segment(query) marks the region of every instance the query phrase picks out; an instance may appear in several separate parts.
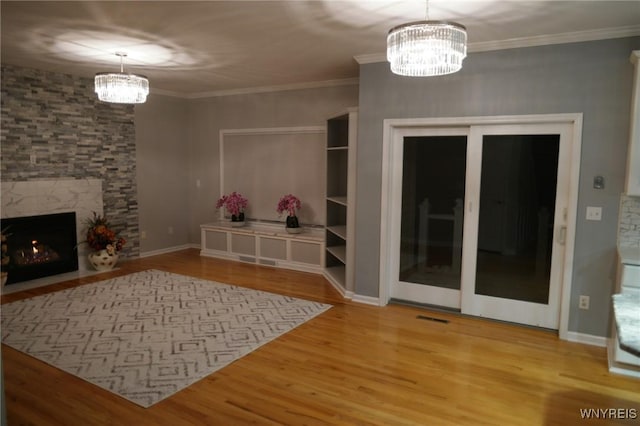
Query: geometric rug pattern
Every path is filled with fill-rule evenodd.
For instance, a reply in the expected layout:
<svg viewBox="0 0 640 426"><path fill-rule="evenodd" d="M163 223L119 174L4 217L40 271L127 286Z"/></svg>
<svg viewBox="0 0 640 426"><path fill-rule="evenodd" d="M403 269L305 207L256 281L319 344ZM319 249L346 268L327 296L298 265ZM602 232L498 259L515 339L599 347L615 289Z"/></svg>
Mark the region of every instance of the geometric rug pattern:
<svg viewBox="0 0 640 426"><path fill-rule="evenodd" d="M145 271L5 304L1 308L2 343L121 396L143 407L148 407L221 368L327 310L329 305L156 270Z"/></svg>

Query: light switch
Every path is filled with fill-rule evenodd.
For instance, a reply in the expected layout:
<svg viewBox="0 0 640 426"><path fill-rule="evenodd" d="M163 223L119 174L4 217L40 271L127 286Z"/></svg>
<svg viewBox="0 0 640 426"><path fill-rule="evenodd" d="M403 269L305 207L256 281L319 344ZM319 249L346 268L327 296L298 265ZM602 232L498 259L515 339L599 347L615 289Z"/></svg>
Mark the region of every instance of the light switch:
<svg viewBox="0 0 640 426"><path fill-rule="evenodd" d="M601 221L602 217L602 207L598 207L588 206L586 210L586 220L597 221Z"/></svg>

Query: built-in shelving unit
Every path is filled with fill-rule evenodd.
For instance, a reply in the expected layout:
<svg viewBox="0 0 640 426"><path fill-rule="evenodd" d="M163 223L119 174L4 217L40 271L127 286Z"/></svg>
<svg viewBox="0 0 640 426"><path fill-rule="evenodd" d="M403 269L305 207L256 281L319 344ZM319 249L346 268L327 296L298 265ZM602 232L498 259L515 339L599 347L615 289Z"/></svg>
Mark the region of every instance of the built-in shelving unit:
<svg viewBox="0 0 640 426"><path fill-rule="evenodd" d="M327 187L326 196L325 277L346 296L353 294L354 286L354 276L353 263L354 259L355 207L355 174L357 127L357 108L351 108L327 121Z"/></svg>

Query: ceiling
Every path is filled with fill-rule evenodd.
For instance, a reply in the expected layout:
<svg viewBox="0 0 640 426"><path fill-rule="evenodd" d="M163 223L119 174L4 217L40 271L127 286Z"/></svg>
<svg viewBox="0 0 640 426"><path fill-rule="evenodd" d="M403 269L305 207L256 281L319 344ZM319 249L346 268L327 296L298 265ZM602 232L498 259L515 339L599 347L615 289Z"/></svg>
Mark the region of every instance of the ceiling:
<svg viewBox="0 0 640 426"><path fill-rule="evenodd" d="M105 2L87 1L55 2L2 1L0 5L1 21L1 63L91 77L97 72L119 70L119 61L115 51L126 51L125 70L149 76L152 92L194 97L267 90L279 87L302 87L353 82L358 76L358 63L385 61L386 35L391 27L407 22L425 19L426 3L421 0L395 1L372 0L260 1L181 1ZM429 19L457 21L467 27L470 52L503 48L636 35L640 35L640 1L489 1L428 0Z"/></svg>

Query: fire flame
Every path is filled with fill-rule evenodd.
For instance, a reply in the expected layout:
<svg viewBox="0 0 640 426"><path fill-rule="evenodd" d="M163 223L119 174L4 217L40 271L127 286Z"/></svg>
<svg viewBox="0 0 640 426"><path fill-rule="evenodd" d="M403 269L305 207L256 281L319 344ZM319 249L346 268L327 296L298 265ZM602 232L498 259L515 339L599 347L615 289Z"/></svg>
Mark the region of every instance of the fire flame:
<svg viewBox="0 0 640 426"><path fill-rule="evenodd" d="M33 254L37 254L39 252L36 246L38 242L36 241L38 240L32 240L32 246Z"/></svg>

